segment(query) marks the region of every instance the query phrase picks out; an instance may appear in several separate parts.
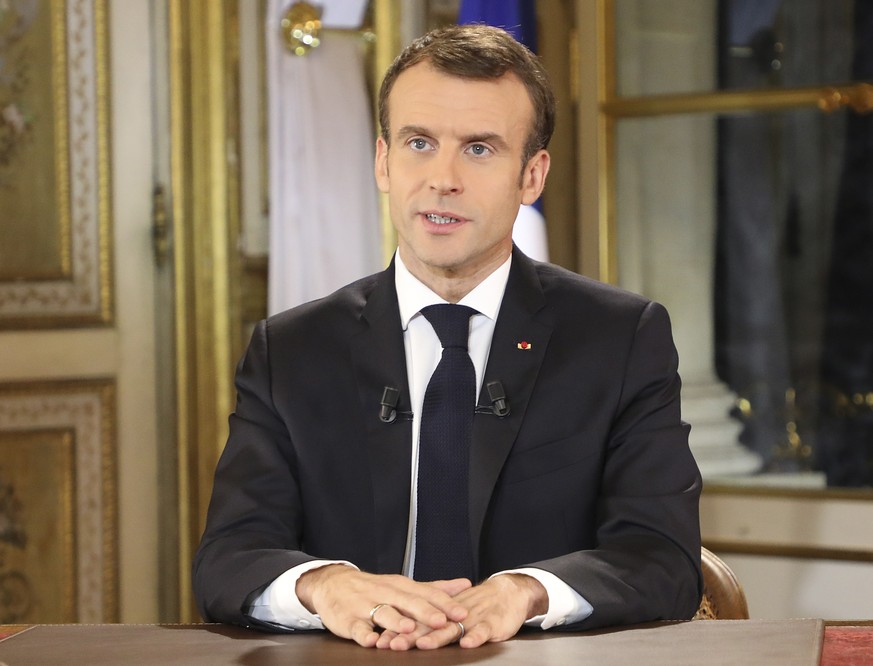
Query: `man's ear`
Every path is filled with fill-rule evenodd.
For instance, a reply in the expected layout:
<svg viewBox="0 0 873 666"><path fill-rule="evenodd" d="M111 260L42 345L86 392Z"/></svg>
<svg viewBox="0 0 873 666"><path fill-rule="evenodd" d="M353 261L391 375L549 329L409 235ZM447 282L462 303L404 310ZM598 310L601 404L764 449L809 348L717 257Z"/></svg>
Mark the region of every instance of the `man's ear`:
<svg viewBox="0 0 873 666"><path fill-rule="evenodd" d="M375 179L379 190L384 193L388 193L390 181L388 171L388 144L382 136L379 136L376 141L375 162L374 167Z"/></svg>
<svg viewBox="0 0 873 666"><path fill-rule="evenodd" d="M550 165L550 155L545 149L541 149L528 161L524 168L522 175L522 203L528 205L533 203L541 194L545 184Z"/></svg>

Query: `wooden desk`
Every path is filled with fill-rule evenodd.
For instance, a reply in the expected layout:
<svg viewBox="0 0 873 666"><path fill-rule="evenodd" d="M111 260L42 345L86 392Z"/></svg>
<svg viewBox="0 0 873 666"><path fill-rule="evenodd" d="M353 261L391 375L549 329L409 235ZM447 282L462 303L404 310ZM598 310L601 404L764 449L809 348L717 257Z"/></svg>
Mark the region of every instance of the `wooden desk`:
<svg viewBox="0 0 873 666"><path fill-rule="evenodd" d="M211 666L226 664L257 666L310 664L314 665L427 664L431 666L465 664L535 665L542 666L573 664L671 666L702 664L709 666L811 666L819 664L825 625L822 620L724 620L657 624L612 630L578 633L527 632L507 642L466 650L455 645L435 651L413 651L402 653L364 649L320 631L287 635L267 634L224 625L33 625L0 639L0 663L9 666L21 666L53 664L88 665L113 664Z"/></svg>

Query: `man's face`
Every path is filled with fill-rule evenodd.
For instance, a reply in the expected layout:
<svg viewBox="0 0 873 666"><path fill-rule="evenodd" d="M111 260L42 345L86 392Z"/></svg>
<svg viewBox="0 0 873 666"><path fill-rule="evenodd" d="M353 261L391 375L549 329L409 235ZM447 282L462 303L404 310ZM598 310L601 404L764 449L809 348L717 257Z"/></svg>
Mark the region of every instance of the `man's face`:
<svg viewBox="0 0 873 666"><path fill-rule="evenodd" d="M379 190L388 194L390 214L397 232L401 257L412 273L428 284L430 277L481 280L504 261L511 251L512 227L521 203L530 204L540 195L549 165L549 155L542 149L522 167L523 149L532 125L533 107L524 85L512 74L493 80L469 80L442 74L423 61L400 74L389 96L390 148L381 137L377 140L375 170Z"/></svg>

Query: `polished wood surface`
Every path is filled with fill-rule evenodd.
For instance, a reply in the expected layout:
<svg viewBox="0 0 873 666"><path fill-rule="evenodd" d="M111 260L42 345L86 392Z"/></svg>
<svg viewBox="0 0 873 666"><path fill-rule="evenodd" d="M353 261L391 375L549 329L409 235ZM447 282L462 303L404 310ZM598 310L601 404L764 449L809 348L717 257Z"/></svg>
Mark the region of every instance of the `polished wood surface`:
<svg viewBox="0 0 873 666"><path fill-rule="evenodd" d="M799 666L819 664L824 624L821 620L722 620L654 624L602 631L572 633L528 632L509 641L467 650L455 645L438 650L398 653L362 648L323 632L302 632L291 635L267 634L225 625L33 625L0 640L0 661L7 666L24 666L52 663L101 665L110 664L213 666L232 664L251 666L301 664L313 665L424 664L432 665L477 664L525 665L577 664L671 666L705 663L709 666L741 664L763 666Z"/></svg>
<svg viewBox="0 0 873 666"><path fill-rule="evenodd" d="M723 560L703 546L701 550L701 562L704 581L704 591L699 610L693 619L749 619L749 611L743 588L736 576Z"/></svg>

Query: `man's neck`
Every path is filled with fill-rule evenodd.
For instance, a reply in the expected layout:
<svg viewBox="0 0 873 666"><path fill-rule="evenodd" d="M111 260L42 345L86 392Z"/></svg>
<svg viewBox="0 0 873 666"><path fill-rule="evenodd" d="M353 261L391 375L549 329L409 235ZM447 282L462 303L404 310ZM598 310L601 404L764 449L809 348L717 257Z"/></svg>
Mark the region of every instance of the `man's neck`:
<svg viewBox="0 0 873 666"><path fill-rule="evenodd" d="M449 268L434 268L407 258L401 247L400 254L404 264L411 274L435 293L449 303L457 303L462 299L505 263L511 253L511 246L509 251L484 264L476 270L471 272Z"/></svg>

